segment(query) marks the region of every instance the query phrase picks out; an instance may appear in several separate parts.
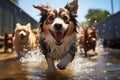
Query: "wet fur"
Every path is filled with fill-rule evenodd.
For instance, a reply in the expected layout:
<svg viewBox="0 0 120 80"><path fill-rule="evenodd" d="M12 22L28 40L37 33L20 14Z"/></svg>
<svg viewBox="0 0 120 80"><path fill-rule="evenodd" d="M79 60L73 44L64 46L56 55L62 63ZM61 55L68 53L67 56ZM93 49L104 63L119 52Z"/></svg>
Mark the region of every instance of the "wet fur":
<svg viewBox="0 0 120 80"><path fill-rule="evenodd" d="M13 43L14 45L15 50L19 57L22 53L23 49L27 49L28 51L31 50L29 51L34 50L36 49L38 45L37 40L37 33L35 33L35 32L31 30L31 26L29 22L27 25L22 25L18 23L17 22L16 27L14 31ZM21 39L20 34L19 36L20 31L19 33L20 30L23 31L21 30L25 31L26 35L24 39Z"/></svg>
<svg viewBox="0 0 120 80"><path fill-rule="evenodd" d="M80 49L82 49L83 47L84 51L85 52L83 52L86 58L87 57L88 57L87 51L91 49L93 49L93 51L97 54L95 51L96 45L96 41L98 37L97 32L97 31L94 27L90 29L89 29L86 27L80 30L83 30L79 32L81 32L81 36L79 41Z"/></svg>
<svg viewBox="0 0 120 80"><path fill-rule="evenodd" d="M45 55L53 58L57 60L61 59L71 50L73 50L73 53L71 53L73 57L74 57L76 50L76 33L74 33L70 36L66 36L62 45L61 46L57 46L53 41L53 39L48 36L47 37L45 36L44 38L44 34L42 35L41 33L40 44L42 48L41 48L43 52L44 55L45 53Z"/></svg>
<svg viewBox="0 0 120 80"><path fill-rule="evenodd" d="M40 39L39 41L41 50L45 56L48 64L48 70L51 71L55 71L54 60L60 60L60 61L57 65L58 68L62 70L63 70L67 67L68 63L72 61L75 55L76 50L77 52L76 43L77 39L76 38L76 30L77 24L76 15L78 7L78 0L73 0L73 1L65 6L65 9L59 8L60 13L58 13L58 9L51 9L50 6L46 5L47 6L41 5L35 5L33 6L41 11L40 27L41 29L40 35ZM67 26L67 29L69 30L66 30L67 32L63 40L63 43L59 45L58 45L55 43L56 41L50 33L49 30L54 28L55 24L54 25L54 21L57 21L55 20L60 20L55 23L59 23L62 24L62 26L62 28L66 27L64 26L63 25L68 25ZM63 21L63 18L60 17L63 16L66 15L68 19L71 19L67 21ZM51 18L49 21L49 16L52 15L52 17L56 17L52 22ZM59 14L59 18L54 15ZM62 32L66 32L64 31L62 30ZM74 10L72 9L75 8ZM67 13L68 11L68 15ZM62 15L63 14L65 15Z"/></svg>

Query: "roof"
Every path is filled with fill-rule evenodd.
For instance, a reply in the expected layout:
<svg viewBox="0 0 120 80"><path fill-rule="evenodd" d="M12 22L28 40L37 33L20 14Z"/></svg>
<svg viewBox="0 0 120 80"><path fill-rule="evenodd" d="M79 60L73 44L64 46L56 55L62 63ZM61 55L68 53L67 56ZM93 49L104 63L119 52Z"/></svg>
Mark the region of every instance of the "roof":
<svg viewBox="0 0 120 80"><path fill-rule="evenodd" d="M28 14L26 13L28 12L26 12L17 5L19 4L17 4L12 0L8 0L8 1L18 8L27 15L31 18L37 22L35 19Z"/></svg>

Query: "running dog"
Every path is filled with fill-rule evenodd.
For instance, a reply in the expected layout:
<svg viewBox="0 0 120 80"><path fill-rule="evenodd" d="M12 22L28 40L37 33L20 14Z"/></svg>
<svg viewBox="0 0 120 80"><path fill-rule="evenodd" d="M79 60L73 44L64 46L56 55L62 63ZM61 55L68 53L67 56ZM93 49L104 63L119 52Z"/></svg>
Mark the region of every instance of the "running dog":
<svg viewBox="0 0 120 80"><path fill-rule="evenodd" d="M77 29L76 31L77 25L77 19L76 21L78 6L78 0L74 0L68 4L66 4L65 8L61 8L53 9L48 5L33 5L33 6L41 11L40 27L41 29L40 35L40 39L39 41L41 49L43 53L44 54L48 64L48 71L52 72L56 71L54 63L54 60L59 60L59 64L58 62L57 67L61 70L62 70L66 69L67 65L72 61L75 55L76 50L77 51L76 45L77 37L76 39Z"/></svg>
<svg viewBox="0 0 120 80"><path fill-rule="evenodd" d="M96 29L94 28L96 27L93 27L89 29L86 27L84 28L82 28L80 32L81 34L80 40L79 41L80 49L84 48L82 49L84 49L84 53L85 57L88 57L87 51L91 49L94 49L92 50L96 53L94 54L98 54L96 52L96 41L98 37L97 33L98 35L98 33Z"/></svg>
<svg viewBox="0 0 120 80"><path fill-rule="evenodd" d="M22 25L18 23L17 22L16 27L14 31L13 43L15 50L18 55L18 56L23 55L22 53L23 49L26 49L28 51L35 50L36 49L38 44L37 41L37 32L31 30L31 24L29 23L26 25Z"/></svg>

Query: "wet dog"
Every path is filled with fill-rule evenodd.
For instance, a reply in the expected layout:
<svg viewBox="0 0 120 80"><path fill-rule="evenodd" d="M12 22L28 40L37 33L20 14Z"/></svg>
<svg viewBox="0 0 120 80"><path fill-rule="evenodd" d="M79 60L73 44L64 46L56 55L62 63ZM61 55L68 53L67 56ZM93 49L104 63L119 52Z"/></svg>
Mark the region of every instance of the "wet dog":
<svg viewBox="0 0 120 80"><path fill-rule="evenodd" d="M19 55L23 55L22 52L24 49L28 51L31 51L36 49L38 45L37 40L37 32L31 30L31 26L29 22L27 25L22 25L18 23L17 22L16 27L14 31L13 43L15 50L18 55L19 57Z"/></svg>
<svg viewBox="0 0 120 80"><path fill-rule="evenodd" d="M77 51L76 44L76 32L77 22L76 17L78 6L78 0L73 0L73 1L65 6L65 8L61 8L53 9L49 6L47 5L33 5L33 6L41 11L40 27L41 29L40 41L40 46L42 51L46 58L48 65L48 71L55 71L54 59L55 60L60 60L60 61L57 65L57 67L61 70L62 70L66 69L67 65L72 61L75 55L76 49Z"/></svg>
<svg viewBox="0 0 120 80"><path fill-rule="evenodd" d="M93 49L93 51L97 54L95 51L96 45L96 41L98 37L97 33L98 33L96 29L95 28L95 27L89 29L86 27L84 28L82 28L80 32L81 32L81 36L79 41L80 49L83 48L84 49L84 53L85 57L88 57L87 51L91 49Z"/></svg>

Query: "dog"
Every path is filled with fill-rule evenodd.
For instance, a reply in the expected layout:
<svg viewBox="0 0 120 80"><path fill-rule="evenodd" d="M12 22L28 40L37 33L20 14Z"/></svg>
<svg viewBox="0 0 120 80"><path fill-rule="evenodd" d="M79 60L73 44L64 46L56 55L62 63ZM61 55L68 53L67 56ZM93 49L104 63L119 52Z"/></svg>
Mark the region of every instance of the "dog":
<svg viewBox="0 0 120 80"><path fill-rule="evenodd" d="M39 41L42 53L44 54L47 61L48 67L48 71L52 72L56 71L56 69L54 63L55 60L59 60L60 61L57 65L57 67L61 70L65 70L67 66L73 59L75 55L76 50L77 52L76 43L77 39L76 38L77 30L76 32L77 22L76 18L77 16L78 4L78 0L73 0L73 1L67 4L66 4L65 8L61 8L53 9L48 5L33 5L33 6L41 11L40 27L41 29L40 35L40 39Z"/></svg>
<svg viewBox="0 0 120 80"><path fill-rule="evenodd" d="M81 36L80 35L79 41L80 49L83 48L84 49L84 53L85 57L88 57L87 51L91 49L94 49L92 50L96 53L94 54L97 54L95 50L96 46L96 41L98 37L98 31L94 28L96 27L93 27L89 29L87 28L89 27L83 27L85 28L81 28L80 32Z"/></svg>
<svg viewBox="0 0 120 80"><path fill-rule="evenodd" d="M6 31L4 41L4 50L5 54L7 52L13 52L14 51L13 46L13 34L7 33Z"/></svg>
<svg viewBox="0 0 120 80"><path fill-rule="evenodd" d="M29 51L33 51L34 50L38 47L37 38L38 38L37 35L38 32L35 32L35 30L32 31L31 28L31 24L29 23L26 25L21 25L19 22L18 24L17 22L16 27L14 31L13 43L14 47L15 50L18 55L19 56L23 56L24 54L23 55L23 50Z"/></svg>

